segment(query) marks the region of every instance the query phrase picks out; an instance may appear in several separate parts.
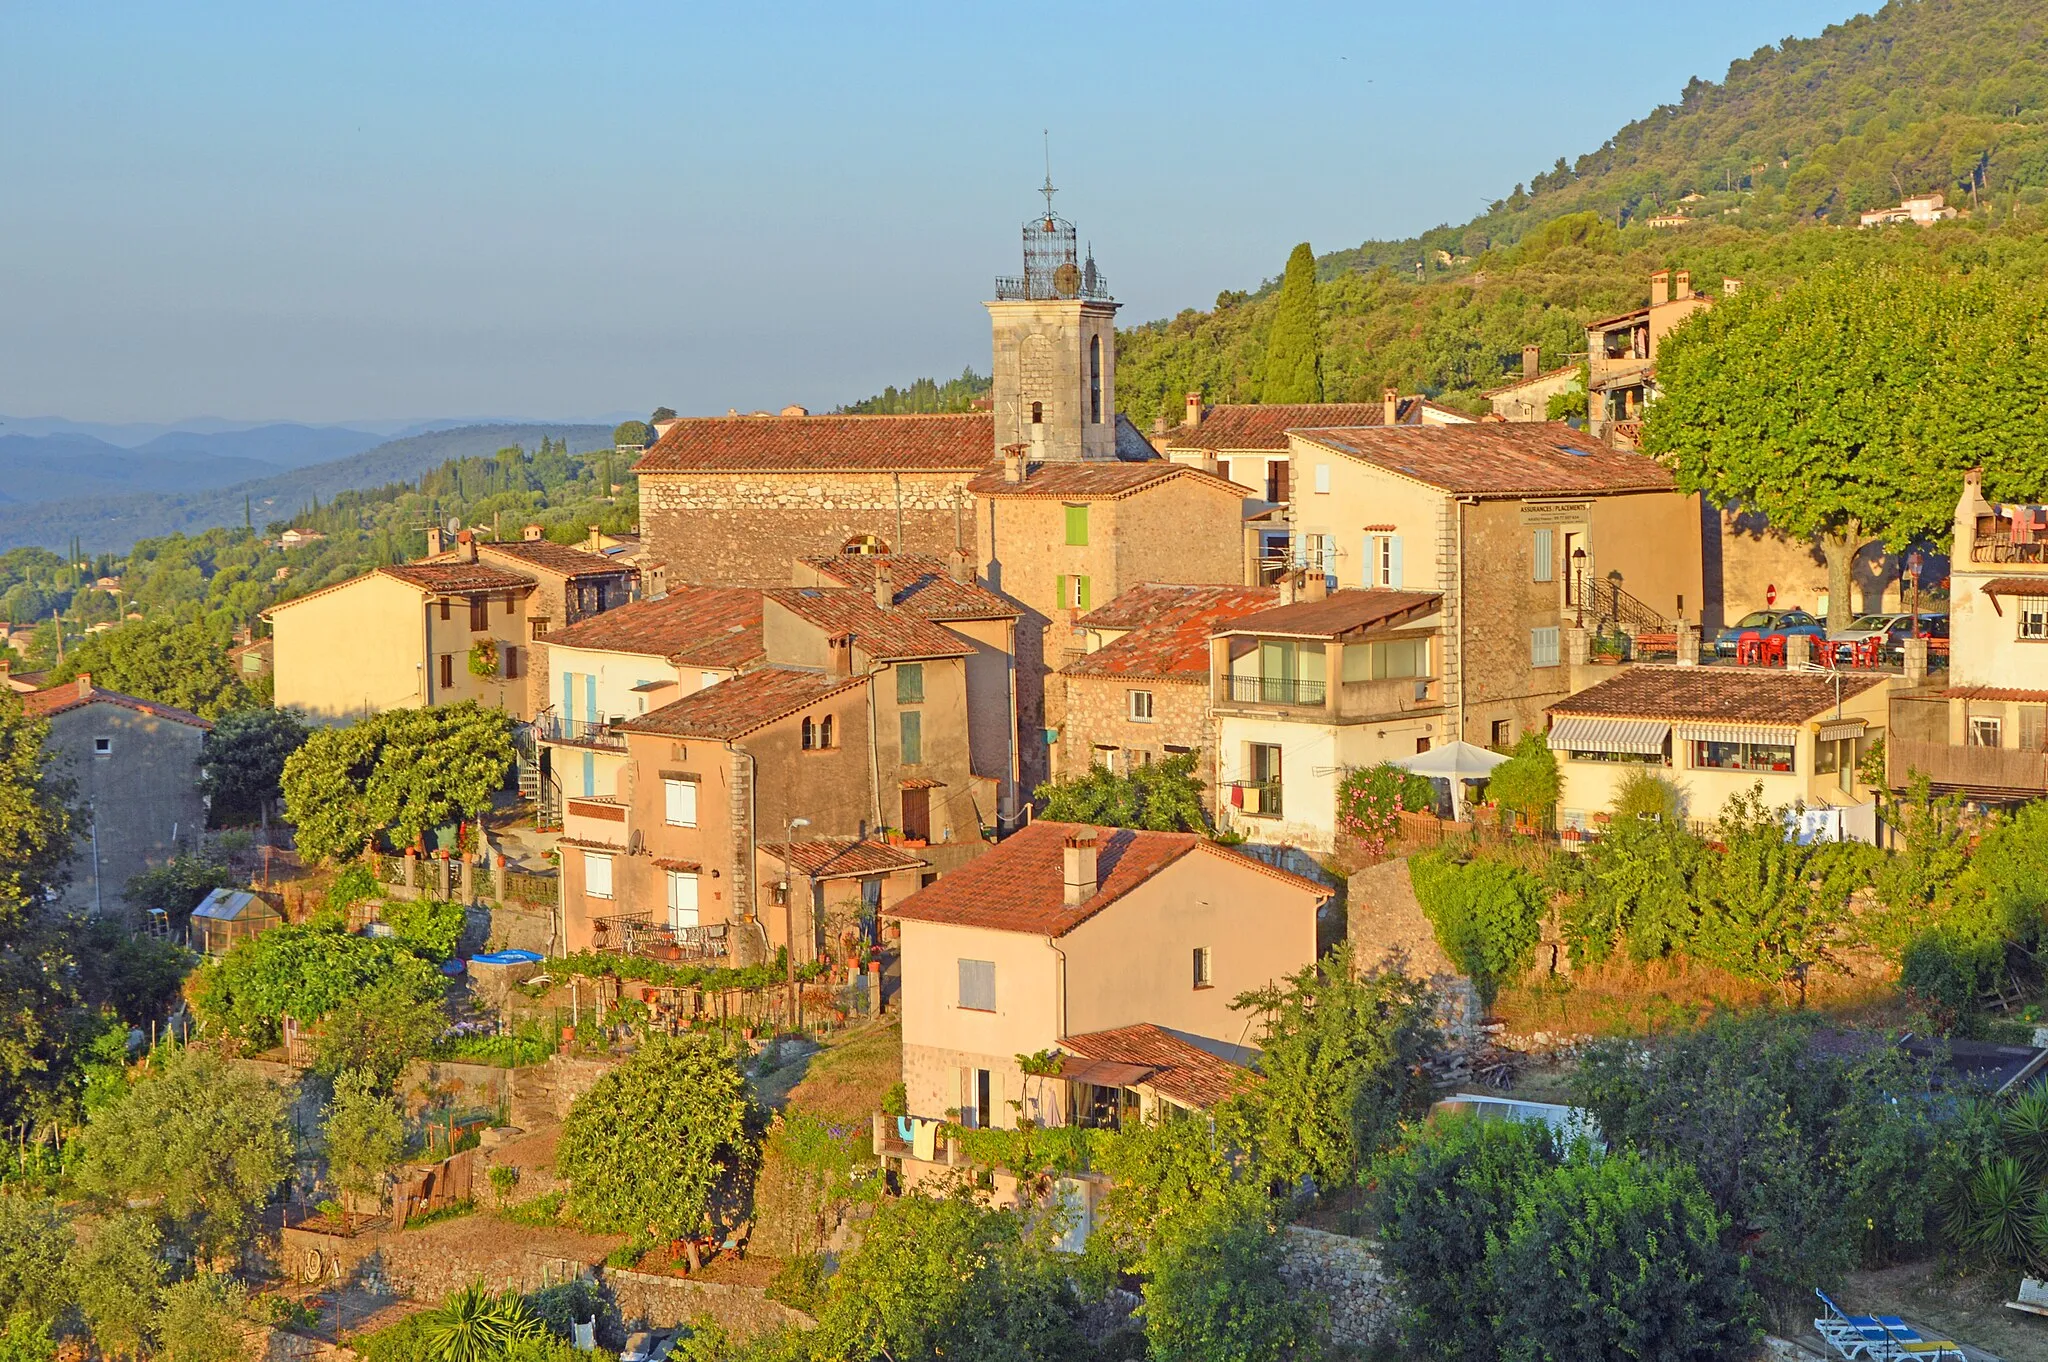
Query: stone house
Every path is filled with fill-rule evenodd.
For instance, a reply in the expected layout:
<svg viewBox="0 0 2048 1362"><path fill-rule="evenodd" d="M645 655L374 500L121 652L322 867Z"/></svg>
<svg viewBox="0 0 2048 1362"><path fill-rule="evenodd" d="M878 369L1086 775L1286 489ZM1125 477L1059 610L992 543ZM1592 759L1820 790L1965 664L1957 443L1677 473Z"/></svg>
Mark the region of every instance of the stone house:
<svg viewBox="0 0 2048 1362"><path fill-rule="evenodd" d="M1828 811L1829 839L1876 840L1874 793L1858 774L1858 764L1884 735L1890 676L1868 672L1808 673L1761 667L1633 666L1550 707L1549 743L1560 759L1559 825L1584 830L1612 807L1616 792L1631 772L1646 769L1679 787L1686 817L1704 823L1718 818L1730 797L1761 785L1766 805Z"/></svg>
<svg viewBox="0 0 2048 1362"><path fill-rule="evenodd" d="M1169 1105L1207 1106L1195 1091L1207 1085L1211 1101L1232 1086L1232 1066L1250 1059L1246 1018L1229 1005L1241 992L1274 984L1316 959L1316 916L1329 891L1200 836L1040 821L884 913L900 925L904 1083L912 1118L937 1119L953 1113L970 1128L1014 1128L1023 1117L1048 1125L1109 1123L1145 1113L1133 1088L1168 1071ZM1132 1066L1121 1071L1068 1061L1053 1075L1026 1075L1018 1057L1062 1050L1074 1060Z"/></svg>
<svg viewBox="0 0 2048 1362"><path fill-rule="evenodd" d="M1656 351L1664 338L1696 313L1712 305L1711 297L1693 291L1690 271L1659 271L1650 276L1649 306L1587 324L1588 408L1591 433L1595 439L1611 440L1626 448L1635 448L1644 407L1656 398ZM1740 291L1740 280L1728 279L1722 285L1727 295Z"/></svg>
<svg viewBox="0 0 2048 1362"><path fill-rule="evenodd" d="M1577 361L1546 371L1541 368L1541 346L1529 345L1523 348L1521 373L1510 381L1479 394L1489 402L1492 416L1500 420L1514 422L1547 421L1551 398L1584 390Z"/></svg>
<svg viewBox="0 0 2048 1362"><path fill-rule="evenodd" d="M1296 431L1290 435L1295 472L1295 559L1335 586L1428 592L1441 595L1444 617L1436 664L1447 723L1436 736L1503 748L1543 722L1544 707L1570 692L1564 629L1672 631L1677 621L1696 617L1702 600L1699 502L1677 491L1669 470L1644 455L1607 448L1564 423L1487 423L1459 426Z"/></svg>
<svg viewBox="0 0 2048 1362"><path fill-rule="evenodd" d="M1119 773L1182 753L1197 753L1196 771L1213 812L1217 777L1215 736L1209 684L1210 634L1219 625L1278 604L1277 587L1148 585L1137 586L1076 620L1088 651L1061 669L1068 706L1060 737L1058 771L1067 778L1099 765Z"/></svg>
<svg viewBox="0 0 2048 1362"><path fill-rule="evenodd" d="M615 725L738 674L763 660L761 592L747 588L687 587L660 597L633 602L553 632L533 645L537 654L545 654L555 693L535 714L544 796L550 808L558 809L564 793L587 798L616 789L619 766L625 761L625 742Z"/></svg>
<svg viewBox="0 0 2048 1362"><path fill-rule="evenodd" d="M1216 735L1219 822L1253 842L1330 851L1337 840L1337 789L1346 772L1414 754L1450 738L1440 661L1444 651L1442 597L1438 593L1374 588L1322 593L1320 581L1311 576L1296 600L1218 624L1211 633L1207 682Z"/></svg>
<svg viewBox="0 0 2048 1362"><path fill-rule="evenodd" d="M1984 496L1980 471L1968 472L1955 513L1950 568L1950 631L1947 675L1930 686L1921 644L1908 643L1908 687L1892 694L1886 755L1888 784L1903 789L1915 773L1927 776L1937 791L1958 793L1979 804L2008 805L2048 796L2048 507L1995 503Z"/></svg>
<svg viewBox="0 0 2048 1362"><path fill-rule="evenodd" d="M70 867L72 877L54 904L60 911L98 916L125 916L123 893L131 876L165 864L181 849L194 845L206 819L206 807L197 785L203 741L212 723L186 710L95 687L88 673L72 681L20 697L26 713L49 723L45 747L76 784L86 814Z"/></svg>

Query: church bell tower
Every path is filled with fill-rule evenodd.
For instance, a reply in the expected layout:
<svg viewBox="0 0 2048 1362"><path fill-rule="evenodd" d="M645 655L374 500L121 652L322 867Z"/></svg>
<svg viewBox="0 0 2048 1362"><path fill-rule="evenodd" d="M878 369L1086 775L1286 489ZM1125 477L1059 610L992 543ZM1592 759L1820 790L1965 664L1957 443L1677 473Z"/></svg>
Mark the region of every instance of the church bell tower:
<svg viewBox="0 0 2048 1362"><path fill-rule="evenodd" d="M1052 211L1054 189L1048 174L1043 188L1045 211L1023 225L1023 274L996 279L995 299L986 304L991 316L995 455L1014 445L1025 445L1032 463L1116 459L1114 380L1114 303L1090 253L1084 260L1078 253L1075 226Z"/></svg>

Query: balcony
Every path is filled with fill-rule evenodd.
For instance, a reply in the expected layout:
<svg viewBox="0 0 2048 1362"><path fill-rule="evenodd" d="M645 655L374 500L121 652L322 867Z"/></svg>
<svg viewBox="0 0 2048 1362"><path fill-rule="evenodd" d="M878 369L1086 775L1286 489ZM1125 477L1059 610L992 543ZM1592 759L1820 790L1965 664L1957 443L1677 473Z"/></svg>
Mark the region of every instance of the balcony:
<svg viewBox="0 0 2048 1362"><path fill-rule="evenodd" d="M1433 710L1441 706L1440 680L1434 677L1409 677L1340 683L1333 698L1323 679L1290 679L1232 675L1219 678L1214 705L1221 712L1258 713L1273 717L1318 722L1355 723L1377 721L1418 711Z"/></svg>
<svg viewBox="0 0 2048 1362"><path fill-rule="evenodd" d="M567 718L551 710L542 713L535 721L541 741L559 745L585 747L614 751L625 751L626 737L615 729L621 720L617 717L592 720Z"/></svg>
<svg viewBox="0 0 2048 1362"><path fill-rule="evenodd" d="M1246 815L1268 817L1282 817L1284 810L1282 781L1236 780L1223 782L1223 801L1237 812Z"/></svg>
<svg viewBox="0 0 2048 1362"><path fill-rule="evenodd" d="M639 911L592 918L592 948L595 952L634 956L676 963L722 961L728 957L729 925L722 923L678 927L665 922L655 922L649 912Z"/></svg>
<svg viewBox="0 0 2048 1362"><path fill-rule="evenodd" d="M1893 733L1886 742L1887 784L1902 789L1915 772L1927 777L1936 790L1961 793L1969 797L1995 801L2039 798L2048 794L2048 752L1993 747L1965 746L1905 738Z"/></svg>
<svg viewBox="0 0 2048 1362"><path fill-rule="evenodd" d="M2021 543L2013 542L2009 535L1979 535L1971 542L1970 561L1974 563L2032 565L2048 564L2048 542L2037 540ZM2048 578L2043 578L2043 591L2048 593Z"/></svg>
<svg viewBox="0 0 2048 1362"><path fill-rule="evenodd" d="M1228 678L1228 699L1234 703L1322 706L1325 702L1327 687L1322 678L1312 680L1233 675Z"/></svg>

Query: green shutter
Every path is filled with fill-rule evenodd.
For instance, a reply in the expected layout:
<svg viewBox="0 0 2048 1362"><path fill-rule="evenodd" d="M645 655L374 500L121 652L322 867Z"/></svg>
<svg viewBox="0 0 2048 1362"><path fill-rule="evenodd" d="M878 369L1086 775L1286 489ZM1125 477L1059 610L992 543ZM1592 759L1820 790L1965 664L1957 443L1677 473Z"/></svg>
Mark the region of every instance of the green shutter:
<svg viewBox="0 0 2048 1362"><path fill-rule="evenodd" d="M1084 612L1092 609L1091 596L1091 578L1083 576L1078 578L1078 608Z"/></svg>
<svg viewBox="0 0 2048 1362"><path fill-rule="evenodd" d="M1086 546L1088 542L1088 507L1084 504L1065 506L1066 545L1071 546Z"/></svg>
<svg viewBox="0 0 2048 1362"><path fill-rule="evenodd" d="M922 763L921 738L921 713L917 711L904 711L899 714L900 764L913 765Z"/></svg>
<svg viewBox="0 0 2048 1362"><path fill-rule="evenodd" d="M1067 577L1063 574L1056 576L1056 600L1057 608L1062 609L1068 608L1070 603L1067 586Z"/></svg>

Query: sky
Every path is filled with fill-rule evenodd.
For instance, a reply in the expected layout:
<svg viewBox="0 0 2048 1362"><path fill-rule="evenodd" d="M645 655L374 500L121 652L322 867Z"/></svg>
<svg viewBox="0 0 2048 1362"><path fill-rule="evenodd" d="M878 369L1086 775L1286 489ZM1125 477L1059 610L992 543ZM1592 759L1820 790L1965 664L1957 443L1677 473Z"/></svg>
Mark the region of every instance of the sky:
<svg viewBox="0 0 2048 1362"><path fill-rule="evenodd" d="M1642 1L1606 33L1555 6L1470 0L1460 6L1348 4L737 5L353 0L348 6L0 0L0 412L98 421L415 419L436 417L615 418L667 404L689 415L799 403L819 411L922 376L988 369L985 299L997 274L1014 272L1049 146L1059 212L1077 223L1131 323L1166 315L1275 275L1298 240L1324 251L1467 219L1555 160L1592 150L1618 127L1759 47L1848 18L1855 0Z"/></svg>

